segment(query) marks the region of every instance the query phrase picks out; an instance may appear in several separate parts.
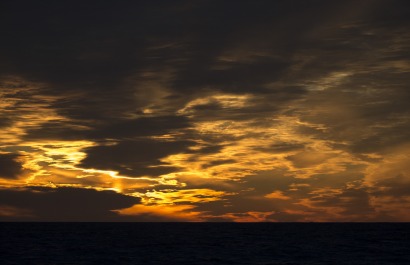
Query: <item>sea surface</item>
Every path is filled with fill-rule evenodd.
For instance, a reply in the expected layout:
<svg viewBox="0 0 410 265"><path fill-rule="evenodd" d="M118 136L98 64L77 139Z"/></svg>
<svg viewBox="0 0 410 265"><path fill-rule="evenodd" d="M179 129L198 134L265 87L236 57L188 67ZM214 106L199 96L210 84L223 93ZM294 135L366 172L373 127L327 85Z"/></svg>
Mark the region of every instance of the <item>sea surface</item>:
<svg viewBox="0 0 410 265"><path fill-rule="evenodd" d="M410 264L410 223L0 223L0 264L76 264L190 264L194 265L229 264L271 265L350 264Z"/></svg>

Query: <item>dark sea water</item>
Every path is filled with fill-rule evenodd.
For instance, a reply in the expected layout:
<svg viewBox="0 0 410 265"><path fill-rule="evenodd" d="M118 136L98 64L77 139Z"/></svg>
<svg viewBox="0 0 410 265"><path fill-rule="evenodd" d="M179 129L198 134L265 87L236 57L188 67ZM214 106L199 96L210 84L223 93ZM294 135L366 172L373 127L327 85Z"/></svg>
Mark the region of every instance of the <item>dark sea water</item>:
<svg viewBox="0 0 410 265"><path fill-rule="evenodd" d="M305 264L410 264L410 223L0 223L0 264L195 264L265 264Z"/></svg>

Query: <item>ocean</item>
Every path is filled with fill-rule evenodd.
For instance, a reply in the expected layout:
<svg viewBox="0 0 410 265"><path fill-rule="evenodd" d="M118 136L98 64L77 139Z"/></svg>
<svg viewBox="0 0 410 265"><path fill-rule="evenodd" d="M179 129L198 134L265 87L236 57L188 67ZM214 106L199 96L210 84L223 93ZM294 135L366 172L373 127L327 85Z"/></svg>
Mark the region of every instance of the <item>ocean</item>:
<svg viewBox="0 0 410 265"><path fill-rule="evenodd" d="M188 264L194 265L229 264L269 265L352 264L410 264L410 223L8 223L0 223L0 264L39 264L43 265L52 264Z"/></svg>

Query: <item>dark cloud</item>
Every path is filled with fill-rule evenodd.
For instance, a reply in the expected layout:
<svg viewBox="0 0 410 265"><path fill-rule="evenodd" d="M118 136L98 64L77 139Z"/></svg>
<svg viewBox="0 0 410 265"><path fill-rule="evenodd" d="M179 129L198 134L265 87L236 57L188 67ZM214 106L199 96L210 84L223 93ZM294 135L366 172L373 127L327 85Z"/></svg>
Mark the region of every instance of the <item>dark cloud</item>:
<svg viewBox="0 0 410 265"><path fill-rule="evenodd" d="M51 1L34 4L28 1L24 3L25 7L21 8L22 3L5 2L2 14L2 21L5 28L4 36L7 41L2 44L3 49L13 47L12 52L5 58L4 65L8 65L8 72L17 72L29 78L42 79L60 86L68 87L72 90L79 90L93 86L98 86L102 89L109 87L122 76L129 71L130 61L134 61L139 41L136 34L127 35L131 33L126 29L122 30L118 28L127 22L118 20L125 6L90 3L85 4L75 3L63 3L57 4ZM138 24L134 26L137 34L142 28ZM133 9L138 16L140 10L137 5ZM32 45L24 45L23 40L29 41ZM14 57L14 61L9 59Z"/></svg>
<svg viewBox="0 0 410 265"><path fill-rule="evenodd" d="M174 82L174 86L179 89L206 88L213 88L224 92L233 93L245 93L249 92L258 93L272 93L276 92L265 87L265 85L276 80L280 75L287 65L283 62L272 59L269 60L262 58L251 63L242 65L240 62L233 63L229 68L221 70L214 70L210 69L207 71L191 69L180 77L182 79Z"/></svg>
<svg viewBox="0 0 410 265"><path fill-rule="evenodd" d="M219 160L215 160L210 162L203 165L202 166L203 168L207 168L220 165L233 163L237 162L236 160L232 159L223 159Z"/></svg>
<svg viewBox="0 0 410 265"><path fill-rule="evenodd" d="M373 75L364 77L370 84L368 89L374 90L374 93L369 93L366 88L362 88L353 80L349 77L347 81L331 90L318 93L312 98L313 102L308 102L306 107L310 107L314 110L309 114L300 116L302 120L315 124L324 124L325 130L301 126L300 131L301 133L313 135L319 138L344 143L349 151L357 154L368 153L383 153L385 149L394 146L398 146L410 140L408 132L410 125L407 115L410 110L407 104L404 103L410 96L404 88L407 81L402 82L402 88L393 88L386 84L386 76L382 75L378 77ZM346 90L341 87L353 87L358 89L356 91ZM391 78L390 83L396 82L394 78ZM380 82L377 84L372 84L375 82Z"/></svg>
<svg viewBox="0 0 410 265"><path fill-rule="evenodd" d="M286 170L282 169L277 169L270 171L260 171L254 175L246 176L244 180L246 184L245 187L253 188L257 192L261 194L267 194L275 190L282 190L280 191L288 190L291 184L302 182L293 176L287 176Z"/></svg>
<svg viewBox="0 0 410 265"><path fill-rule="evenodd" d="M19 156L15 154L0 154L0 176L1 178L12 179L16 179L18 176L23 171L22 164L18 161L17 160Z"/></svg>
<svg viewBox="0 0 410 265"><path fill-rule="evenodd" d="M167 134L175 130L182 130L190 127L190 122L186 117L180 116L155 116L153 117L143 117L135 119L118 119L106 122L102 124L76 123L64 121L51 121L43 123L37 128L29 129L24 137L27 139L78 139L101 140L108 139L125 140L145 136L155 136Z"/></svg>
<svg viewBox="0 0 410 265"><path fill-rule="evenodd" d="M255 150L260 151L272 153L285 153L295 151L299 151L304 148L304 145L303 144L291 143L281 142L277 142L279 143L275 143L268 146L258 146L254 148Z"/></svg>
<svg viewBox="0 0 410 265"><path fill-rule="evenodd" d="M121 174L129 176L142 176L146 175L153 176L157 176L175 171L179 169L159 160L169 155L181 153L188 150L188 148L194 145L195 143L191 141L166 141L143 139L144 140L127 141L123 141L115 145L97 146L85 149L87 156L86 158L82 160L80 166L87 168L93 168L118 171Z"/></svg>
<svg viewBox="0 0 410 265"><path fill-rule="evenodd" d="M22 4L6 1L3 5L2 23L5 41L0 45L0 53L3 60L1 70L3 74L16 75L48 84L43 89L45 93L68 96L53 106L64 116L79 119L106 119L120 116L126 112L139 107L135 98L135 88L129 85L126 80L143 72L152 71L160 75L165 65L174 72L171 82L166 85L176 93L195 93L205 89L236 93L260 92L273 93L265 84L278 80L279 75L290 66L289 58L278 55L288 43L284 43L284 37L290 37L316 23L304 23L288 22L286 33L276 25L287 19L287 13L303 14L306 8L320 12L331 6L324 1L314 1L309 5L298 3L259 1L252 3L245 1L239 1L234 4L222 2L205 1L194 4L181 1L170 3L166 1L129 3L118 5L111 3L57 3L48 0L42 4L24 3L25 8L21 8ZM254 40L247 44L257 55L249 62L234 61L221 66L218 58L250 37ZM267 55L260 55L259 41L265 41L268 45L262 45L263 50L268 51ZM266 35L266 30L271 30L270 25L274 25L272 34ZM265 31L254 30L263 25ZM280 45L270 45L279 41ZM80 93L81 97L72 97ZM219 70L214 67L224 67Z"/></svg>
<svg viewBox="0 0 410 265"><path fill-rule="evenodd" d="M339 207L343 210L339 213L345 218L350 221L361 220L365 220L369 218L367 215L374 213L375 209L371 206L369 193L363 189L348 189L343 190L340 194L335 195L329 194L324 194L320 196L314 197L310 199L315 206L328 207Z"/></svg>
<svg viewBox="0 0 410 265"><path fill-rule="evenodd" d="M99 191L92 189L86 189L62 187L56 188L32 187L27 187L23 189L0 189L0 196L2 209L13 209L16 216L10 215L2 215L0 219L4 221L124 221L124 219L112 210L116 210L130 207L141 202L139 198L124 195L111 191Z"/></svg>
<svg viewBox="0 0 410 265"><path fill-rule="evenodd" d="M192 162L193 161L197 161L207 155L217 154L221 153L224 147L224 145L219 144L220 140L215 140L207 139L207 144L203 145L202 144L200 148L194 150L192 149L185 152L186 153L190 154L191 156L188 160ZM205 139L200 139L203 140Z"/></svg>
<svg viewBox="0 0 410 265"><path fill-rule="evenodd" d="M330 188L344 188L348 185L354 183L358 184L362 184L365 178L364 171L366 167L363 165L345 165L344 170L340 172L331 174L317 174L313 175L308 179L304 180L303 183L307 183L313 188L329 187Z"/></svg>
<svg viewBox="0 0 410 265"><path fill-rule="evenodd" d="M267 216L268 219L280 222L294 222L303 221L305 217L305 215L301 214L294 214L283 212L278 211L273 214Z"/></svg>
<svg viewBox="0 0 410 265"><path fill-rule="evenodd" d="M356 17L363 17L370 22L382 16L402 21L405 13L400 6L404 3L395 1L384 9L375 1L370 1L366 4L358 4L354 1L339 3L324 1L258 1L254 2L238 1L234 4L217 1L204 1L193 4L185 1L178 1L171 4L166 1L129 3L118 5L111 3L55 3L47 0L42 4L25 3L25 9L11 1L5 1L2 15L5 38L0 47L3 74L16 75L45 83L41 93L66 96L51 106L62 116L74 119L79 123L86 122L90 126L99 126L91 135L106 135L105 129L115 135L120 134L114 127L129 129L133 122L117 122L124 116L136 114L149 103L141 99L150 93L150 87L144 87L145 94L138 93L139 87L144 86L144 73L150 72L157 76L172 73L168 81L161 81L171 95L186 98L178 103L181 109L187 99L208 90L233 93L266 94L266 100L257 99L257 104L238 110L225 110L223 117L233 119L254 119L255 113L276 111L286 102L299 98L307 93L301 82L323 75L323 71L340 70L357 58L354 54L364 54L365 43L377 42L372 46L382 45L382 38L363 34L366 28L341 29L340 25L356 22ZM207 118L221 112L220 106L214 104L201 108L208 113ZM54 134L65 136L65 125L52 124ZM39 135L49 127L49 123L33 133ZM176 103L168 98L162 104ZM364 11L368 8L376 10L368 14ZM141 124L151 118L144 118ZM387 14L379 11L390 10Z"/></svg>
<svg viewBox="0 0 410 265"><path fill-rule="evenodd" d="M57 140L63 139L68 140L84 140L87 134L90 129L85 126L81 127L77 124L65 121L49 121L41 124L37 128L28 129L24 138L28 140L38 140L40 139Z"/></svg>
<svg viewBox="0 0 410 265"><path fill-rule="evenodd" d="M90 137L96 139L106 138L117 139L130 138L134 137L147 136L152 136L163 135L169 133L174 130L181 130L191 127L189 120L185 117L181 116L158 116L156 117L142 117L137 119L115 122L97 129L90 133Z"/></svg>
<svg viewBox="0 0 410 265"><path fill-rule="evenodd" d="M206 188L224 189L235 193L224 196L222 200L203 203L197 206L196 210L204 211L216 216L224 215L228 213L243 214L246 212L264 212L281 211L288 208L305 209L305 207L294 204L298 202L298 197L293 195L294 198L290 200L273 200L264 196L274 191L284 191L287 193L292 184L302 182L291 176L285 176L283 170L273 170L271 171L260 171L253 175L246 176L240 181L234 181L225 187L223 185L219 185L219 187L213 187L211 182L210 184L200 186ZM305 196L305 191L301 191L302 195L300 197Z"/></svg>
<svg viewBox="0 0 410 265"><path fill-rule="evenodd" d="M377 183L377 187L371 192L372 195L377 196L390 196L394 197L398 199L404 198L408 196L410 196L410 179L404 175L399 174L391 176L386 176L386 178L378 181Z"/></svg>
<svg viewBox="0 0 410 265"><path fill-rule="evenodd" d="M2 128L10 126L12 124L12 120L10 118L4 117L0 117L0 128Z"/></svg>

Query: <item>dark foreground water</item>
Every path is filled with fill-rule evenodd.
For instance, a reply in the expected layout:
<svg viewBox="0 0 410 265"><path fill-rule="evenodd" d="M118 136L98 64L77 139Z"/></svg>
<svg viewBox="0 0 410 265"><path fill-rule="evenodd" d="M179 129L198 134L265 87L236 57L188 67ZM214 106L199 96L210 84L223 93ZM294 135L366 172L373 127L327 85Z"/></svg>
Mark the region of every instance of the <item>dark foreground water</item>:
<svg viewBox="0 0 410 265"><path fill-rule="evenodd" d="M306 264L410 264L410 223L243 223L0 223L0 264L143 264L266 264Z"/></svg>

